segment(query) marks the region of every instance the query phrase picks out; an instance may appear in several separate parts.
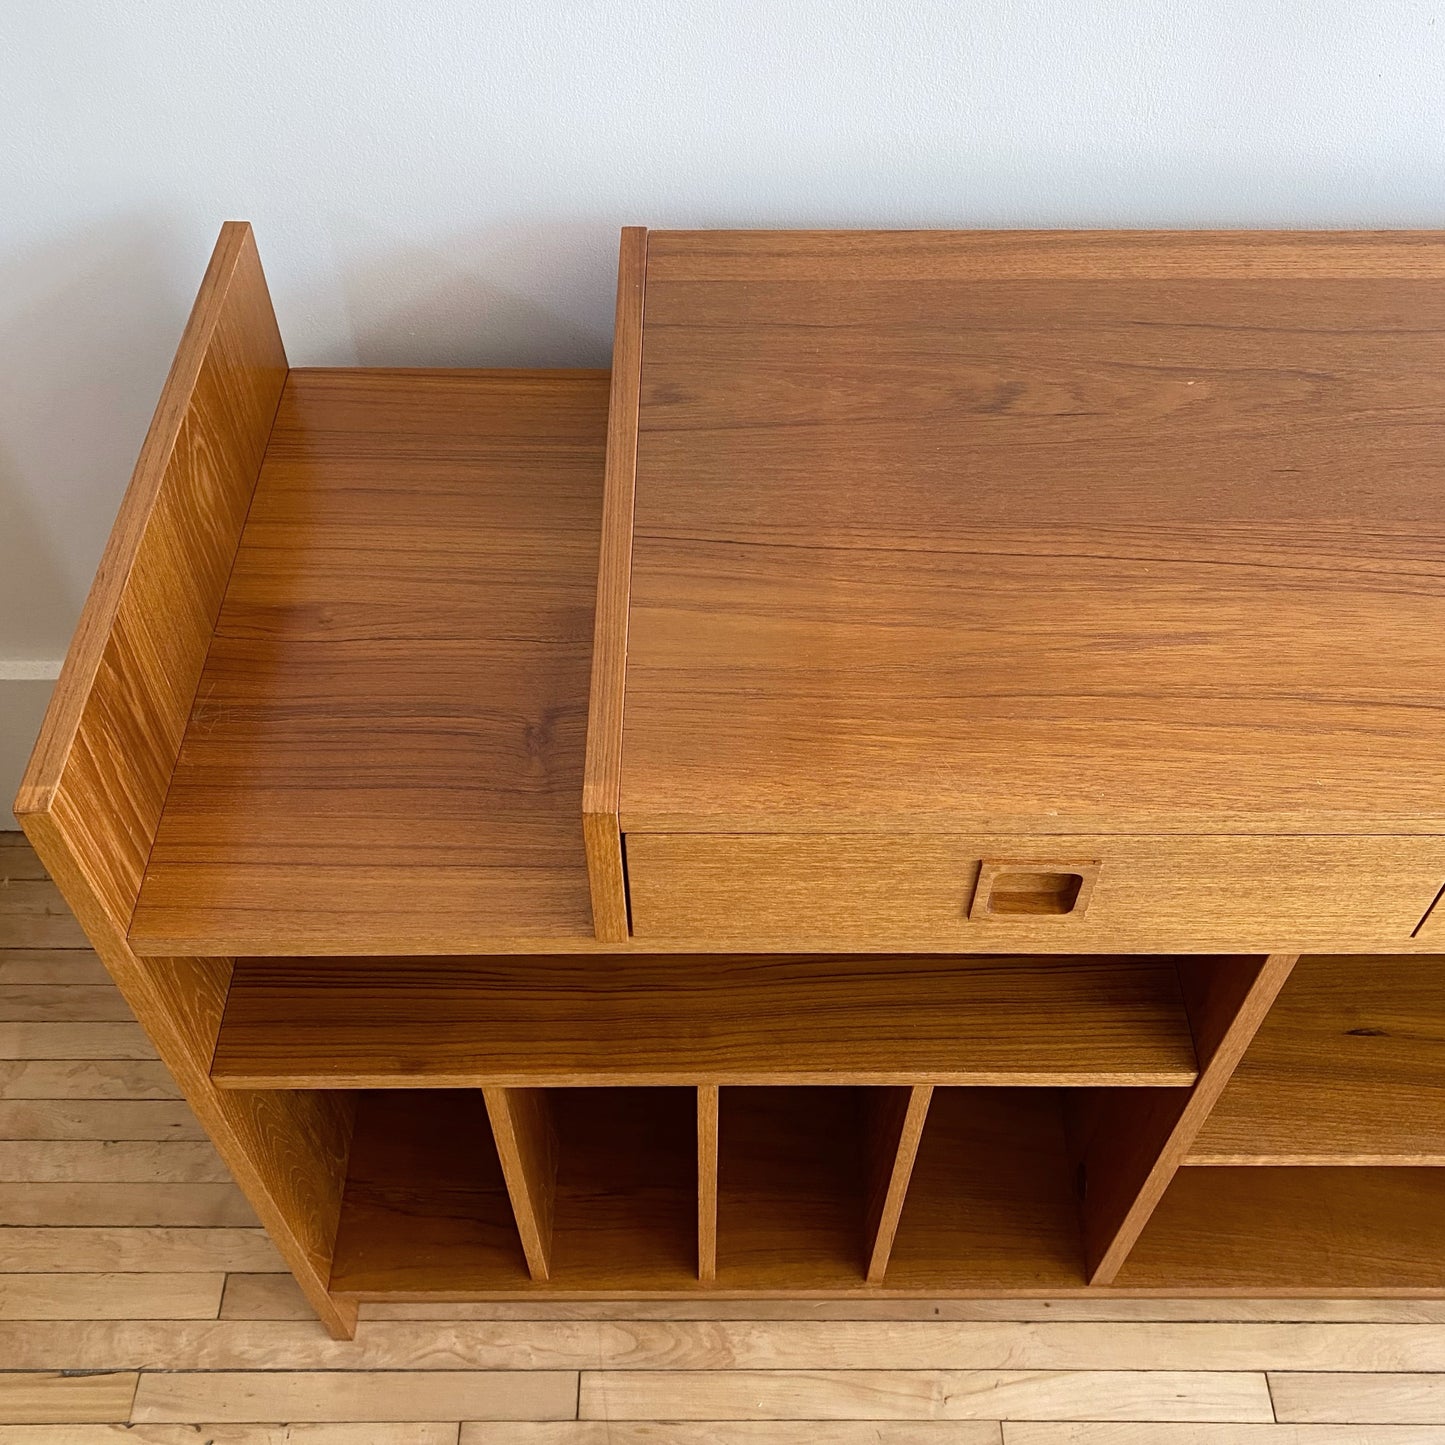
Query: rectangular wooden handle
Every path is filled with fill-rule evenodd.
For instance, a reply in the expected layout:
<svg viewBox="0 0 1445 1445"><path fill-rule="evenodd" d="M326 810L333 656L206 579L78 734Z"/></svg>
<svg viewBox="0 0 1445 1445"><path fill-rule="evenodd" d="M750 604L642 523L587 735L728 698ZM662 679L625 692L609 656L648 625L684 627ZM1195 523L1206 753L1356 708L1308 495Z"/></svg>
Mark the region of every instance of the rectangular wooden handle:
<svg viewBox="0 0 1445 1445"><path fill-rule="evenodd" d="M970 921L1053 918L1065 920L1082 918L1088 906L1101 866L1100 860L995 860L983 859L969 912Z"/></svg>

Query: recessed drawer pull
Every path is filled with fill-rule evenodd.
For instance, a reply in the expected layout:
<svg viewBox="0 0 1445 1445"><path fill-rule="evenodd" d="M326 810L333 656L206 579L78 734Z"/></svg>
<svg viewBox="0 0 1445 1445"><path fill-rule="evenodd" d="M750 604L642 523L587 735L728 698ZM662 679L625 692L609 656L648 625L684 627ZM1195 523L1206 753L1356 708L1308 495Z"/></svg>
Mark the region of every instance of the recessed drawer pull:
<svg viewBox="0 0 1445 1445"><path fill-rule="evenodd" d="M1058 862L1031 860L983 860L968 917L974 921L1015 917L1039 917L1080 918L1085 912L1101 865L1098 860Z"/></svg>

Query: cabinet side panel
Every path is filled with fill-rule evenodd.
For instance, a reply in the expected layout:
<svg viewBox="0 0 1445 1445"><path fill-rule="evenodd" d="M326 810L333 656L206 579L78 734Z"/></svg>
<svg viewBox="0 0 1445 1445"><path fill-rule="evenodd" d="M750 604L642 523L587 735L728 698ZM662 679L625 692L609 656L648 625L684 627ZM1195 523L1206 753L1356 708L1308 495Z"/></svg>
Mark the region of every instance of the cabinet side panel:
<svg viewBox="0 0 1445 1445"><path fill-rule="evenodd" d="M51 811L58 798L69 797L80 833L64 835L87 863L111 916L129 922L286 375L286 361L250 228L229 222L222 231L115 523L16 802L17 815Z"/></svg>
<svg viewBox="0 0 1445 1445"><path fill-rule="evenodd" d="M355 1327L355 1303L333 1301L328 1289L331 1256L342 1198L355 1102L347 1093L319 1091L221 1091L210 1081L209 1066L230 982L232 961L218 958L137 959L109 910L102 881L92 876L76 842L76 820L63 798L54 814L33 814L24 819L27 836L69 903L126 1000L327 1328L335 1335L349 1338Z"/></svg>
<svg viewBox="0 0 1445 1445"><path fill-rule="evenodd" d="M288 369L250 226L228 222L221 233L108 543L16 802L22 826L162 1058L327 1325L340 1335L354 1328L354 1306L333 1304L326 1286L350 1135L351 1102L325 1093L219 1092L209 1080L209 1065L230 979L230 960L213 958L136 959L127 932Z"/></svg>
<svg viewBox="0 0 1445 1445"><path fill-rule="evenodd" d="M642 348L642 326L647 234L644 228L624 228L621 241L605 474L605 483L583 794L584 831L595 932L601 942L622 942L628 937L626 883L619 821L621 760Z"/></svg>

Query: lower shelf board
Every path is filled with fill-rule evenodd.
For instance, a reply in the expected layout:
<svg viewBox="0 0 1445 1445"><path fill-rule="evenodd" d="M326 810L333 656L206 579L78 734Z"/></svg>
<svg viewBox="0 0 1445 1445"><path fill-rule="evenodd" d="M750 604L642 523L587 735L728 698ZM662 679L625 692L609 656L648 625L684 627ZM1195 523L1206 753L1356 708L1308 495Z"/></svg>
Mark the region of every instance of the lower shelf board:
<svg viewBox="0 0 1445 1445"><path fill-rule="evenodd" d="M1174 1178L1117 1279L1121 1289L1200 1291L1243 1294L1439 1294L1445 1291L1445 1170L1431 1167L1186 1167Z"/></svg>
<svg viewBox="0 0 1445 1445"><path fill-rule="evenodd" d="M238 960L211 1069L217 1085L238 1088L416 1088L420 1087L715 1084L1071 1085L1188 1087L1199 1072L1175 962L1167 958L720 956L706 958L634 955L600 961L549 957Z"/></svg>

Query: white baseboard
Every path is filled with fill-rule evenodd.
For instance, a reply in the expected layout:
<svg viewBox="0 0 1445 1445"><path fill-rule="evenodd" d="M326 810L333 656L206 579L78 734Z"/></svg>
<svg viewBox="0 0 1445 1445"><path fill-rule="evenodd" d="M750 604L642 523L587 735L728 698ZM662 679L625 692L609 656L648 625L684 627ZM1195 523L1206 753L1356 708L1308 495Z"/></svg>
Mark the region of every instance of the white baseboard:
<svg viewBox="0 0 1445 1445"><path fill-rule="evenodd" d="M55 667L51 664L20 664L0 662L0 830L17 828L18 824L11 810L15 795L35 741L54 683ZM23 667L29 675L16 675Z"/></svg>

